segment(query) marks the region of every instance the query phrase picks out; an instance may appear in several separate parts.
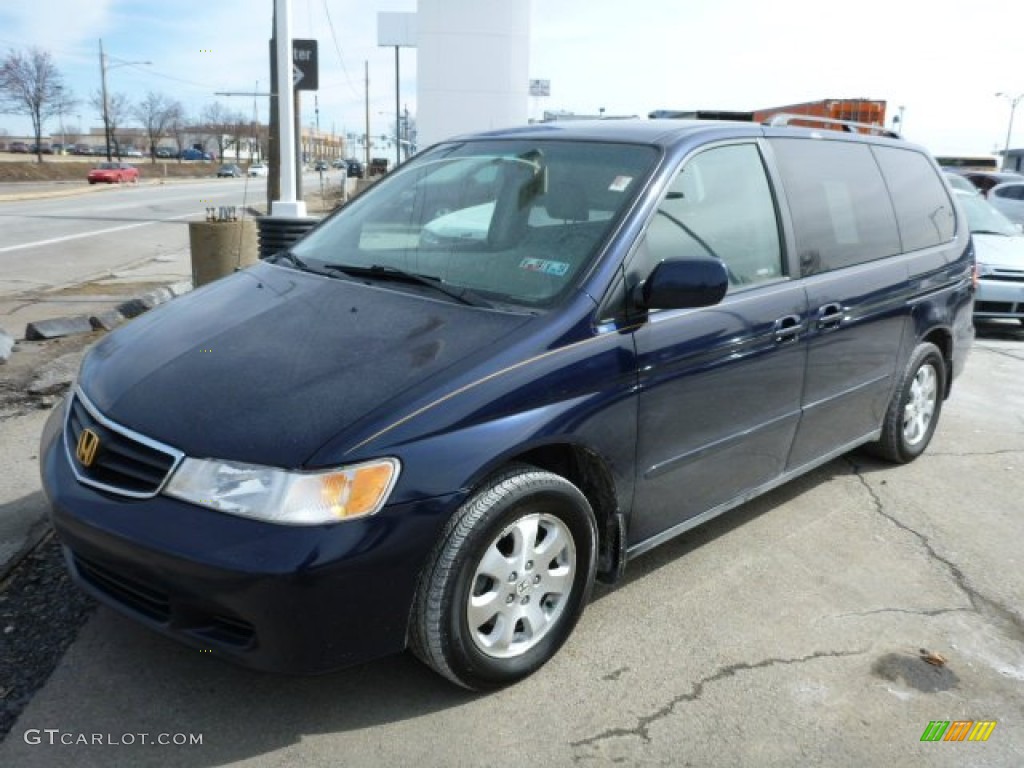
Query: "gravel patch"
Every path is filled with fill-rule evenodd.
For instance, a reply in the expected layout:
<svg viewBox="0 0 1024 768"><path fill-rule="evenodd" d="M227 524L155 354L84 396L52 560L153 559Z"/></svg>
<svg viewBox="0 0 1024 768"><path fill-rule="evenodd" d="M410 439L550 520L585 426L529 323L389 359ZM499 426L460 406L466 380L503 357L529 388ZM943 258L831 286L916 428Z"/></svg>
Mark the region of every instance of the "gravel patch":
<svg viewBox="0 0 1024 768"><path fill-rule="evenodd" d="M28 704L36 691L43 686L95 607L95 602L71 584L57 539L51 531L34 551L22 560L0 586L0 741L4 740L20 713Z"/></svg>

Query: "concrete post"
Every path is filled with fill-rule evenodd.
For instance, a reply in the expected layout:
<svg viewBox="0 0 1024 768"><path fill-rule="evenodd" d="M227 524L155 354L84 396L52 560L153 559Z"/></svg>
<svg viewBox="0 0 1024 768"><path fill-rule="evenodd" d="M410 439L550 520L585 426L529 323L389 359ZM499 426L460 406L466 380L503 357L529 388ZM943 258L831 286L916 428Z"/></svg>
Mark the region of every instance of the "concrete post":
<svg viewBox="0 0 1024 768"><path fill-rule="evenodd" d="M189 222L189 231L193 284L197 288L256 262L258 250L256 221L252 219L241 220Z"/></svg>

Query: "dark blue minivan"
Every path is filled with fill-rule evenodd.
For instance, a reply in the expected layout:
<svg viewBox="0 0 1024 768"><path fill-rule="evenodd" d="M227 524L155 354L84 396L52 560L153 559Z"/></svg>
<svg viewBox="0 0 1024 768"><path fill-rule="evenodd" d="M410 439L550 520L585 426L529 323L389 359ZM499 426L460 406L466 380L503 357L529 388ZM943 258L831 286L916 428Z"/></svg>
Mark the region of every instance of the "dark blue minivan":
<svg viewBox="0 0 1024 768"><path fill-rule="evenodd" d="M47 423L39 460L53 519L75 581L94 596L158 630L255 668L317 673L409 648L437 672L470 689L490 689L522 679L550 659L574 629L595 578L614 583L632 557L865 443L897 463L924 452L972 340L973 250L964 218L928 153L898 138L864 131L726 122L604 121L533 126L454 139L427 150L330 217L290 249L161 307L104 338L84 360L76 386Z"/></svg>

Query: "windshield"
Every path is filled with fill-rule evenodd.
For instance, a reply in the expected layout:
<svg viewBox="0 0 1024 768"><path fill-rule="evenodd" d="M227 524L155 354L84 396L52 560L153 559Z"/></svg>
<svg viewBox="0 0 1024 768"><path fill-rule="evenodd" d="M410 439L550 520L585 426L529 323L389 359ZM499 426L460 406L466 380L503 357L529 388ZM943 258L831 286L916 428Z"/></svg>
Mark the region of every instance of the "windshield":
<svg viewBox="0 0 1024 768"><path fill-rule="evenodd" d="M963 195L957 196L966 213L970 231L974 234L993 234L1009 236L1019 235L1020 231L1008 218L978 195Z"/></svg>
<svg viewBox="0 0 1024 768"><path fill-rule="evenodd" d="M554 303L586 268L657 162L658 150L648 146L562 141L515 140L459 143L439 146L406 166L349 205L293 247L296 256L314 266L385 267L438 280L450 288L461 288L496 302L541 307Z"/></svg>

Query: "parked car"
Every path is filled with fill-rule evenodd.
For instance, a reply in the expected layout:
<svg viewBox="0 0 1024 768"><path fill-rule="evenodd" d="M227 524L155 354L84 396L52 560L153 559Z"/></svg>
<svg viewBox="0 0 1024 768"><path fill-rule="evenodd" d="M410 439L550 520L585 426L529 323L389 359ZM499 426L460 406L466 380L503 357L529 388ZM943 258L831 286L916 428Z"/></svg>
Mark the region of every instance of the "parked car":
<svg viewBox="0 0 1024 768"><path fill-rule="evenodd" d="M87 156L93 154L93 149L90 145L82 143L74 145L73 154L83 156Z"/></svg>
<svg viewBox="0 0 1024 768"><path fill-rule="evenodd" d="M992 205L1013 222L1024 225L1024 176L1020 180L1001 183L989 189L986 198Z"/></svg>
<svg viewBox="0 0 1024 768"><path fill-rule="evenodd" d="M240 177L244 175L240 167L234 164L226 164L220 166L216 174L218 178L223 177Z"/></svg>
<svg viewBox="0 0 1024 768"><path fill-rule="evenodd" d="M992 205L980 196L958 193L960 202L964 209L974 242L979 280L975 298L974 317L979 318L1015 319L1024 325L1024 236L1020 225L1011 221Z"/></svg>
<svg viewBox="0 0 1024 768"><path fill-rule="evenodd" d="M181 160L188 160L211 161L213 158L211 153L206 152L192 148L186 149L181 152Z"/></svg>
<svg viewBox="0 0 1024 768"><path fill-rule="evenodd" d="M436 145L388 176L281 252L208 288L185 295L102 338L84 358L75 387L46 423L39 455L45 497L72 577L87 592L155 630L255 668L316 673L410 648L431 668L467 689L494 689L536 672L570 636L597 578L613 584L640 554L862 445L899 464L924 453L972 341L973 249L961 209L927 152L898 138L746 123L603 120L494 131ZM416 200L426 189L461 187L468 193L441 211ZM632 629L609 620L602 629L643 644ZM700 627L690 626L687 643L700 645Z"/></svg>
<svg viewBox="0 0 1024 768"><path fill-rule="evenodd" d="M131 157L142 157L144 156L142 151L136 147L132 146L123 147L121 152L122 156Z"/></svg>
<svg viewBox="0 0 1024 768"><path fill-rule="evenodd" d="M328 170L328 164L322 160L317 160L314 165L314 171L323 172Z"/></svg>
<svg viewBox="0 0 1024 768"><path fill-rule="evenodd" d="M983 171L967 171L962 174L983 193L987 195L990 189L995 186L1002 183L1012 181L1024 181L1024 176L1011 172Z"/></svg>
<svg viewBox="0 0 1024 768"><path fill-rule="evenodd" d="M335 169L346 169L346 161L341 158L337 158L331 161L331 167Z"/></svg>
<svg viewBox="0 0 1024 768"><path fill-rule="evenodd" d="M48 143L43 143L39 144L31 144L29 147L29 154L53 154L53 147Z"/></svg>
<svg viewBox="0 0 1024 768"><path fill-rule="evenodd" d="M356 178L360 179L364 177L364 168L362 163L356 159L352 158L346 159L346 175L351 178Z"/></svg>
<svg viewBox="0 0 1024 768"><path fill-rule="evenodd" d="M945 171L943 175L946 181L954 191L964 192L969 194L980 195L980 190L964 176L959 173Z"/></svg>
<svg viewBox="0 0 1024 768"><path fill-rule="evenodd" d="M262 163L258 163L249 166L248 171L248 176L259 177L264 177L268 176L268 167Z"/></svg>
<svg viewBox="0 0 1024 768"><path fill-rule="evenodd" d="M162 159L166 159L175 158L177 154L176 150L170 148L164 147L158 147L155 151L155 157Z"/></svg>
<svg viewBox="0 0 1024 768"><path fill-rule="evenodd" d="M12 153L29 153L29 147L26 142L18 141L14 141L9 144L8 151Z"/></svg>
<svg viewBox="0 0 1024 768"><path fill-rule="evenodd" d="M369 170L369 176L385 175L388 172L389 162L388 158L382 158L379 157L375 158L371 158Z"/></svg>
<svg viewBox="0 0 1024 768"><path fill-rule="evenodd" d="M120 183L129 182L136 183L139 179L139 172L136 167L127 163L117 162L104 162L89 171L87 178L90 185L97 183Z"/></svg>

